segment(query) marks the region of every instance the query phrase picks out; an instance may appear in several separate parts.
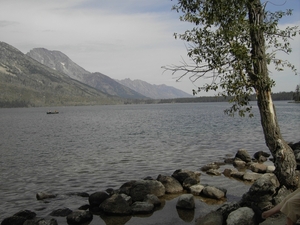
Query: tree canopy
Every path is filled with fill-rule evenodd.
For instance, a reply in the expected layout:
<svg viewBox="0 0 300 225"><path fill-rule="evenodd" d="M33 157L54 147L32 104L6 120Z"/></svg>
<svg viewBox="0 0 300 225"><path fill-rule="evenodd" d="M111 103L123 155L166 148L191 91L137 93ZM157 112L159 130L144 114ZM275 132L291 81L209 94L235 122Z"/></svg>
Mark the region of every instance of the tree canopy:
<svg viewBox="0 0 300 225"><path fill-rule="evenodd" d="M285 60L276 57L276 53L282 51L288 54L292 51L289 40L300 33L298 26L290 27L286 27L283 31L278 28L279 22L282 17L291 15L293 10L271 12L265 9L270 2L261 3L256 0L178 0L177 4L172 7L180 14L180 20L191 23L195 25L192 29L186 31L182 34L175 33L175 38L183 40L187 42L187 55L192 61L192 63L183 62L180 66L169 66L163 67L167 70L171 70L173 74L180 73L179 80L187 75L193 83L202 77L209 78L210 82L193 91L195 94L201 91L207 91L211 90L218 91L218 95L234 97L229 100L234 103L231 108L226 111L230 114L237 112L242 116L251 111L251 107L249 104L249 96L256 92L257 88L256 80L260 79L260 74L255 72L254 64L258 57L264 57L267 64L274 64L277 71L281 71L287 67L297 74L295 66ZM255 30L259 30L263 32L263 38L259 44L264 47L267 53L259 56L259 52L254 52L253 41ZM266 88L271 89L276 83L267 75Z"/></svg>

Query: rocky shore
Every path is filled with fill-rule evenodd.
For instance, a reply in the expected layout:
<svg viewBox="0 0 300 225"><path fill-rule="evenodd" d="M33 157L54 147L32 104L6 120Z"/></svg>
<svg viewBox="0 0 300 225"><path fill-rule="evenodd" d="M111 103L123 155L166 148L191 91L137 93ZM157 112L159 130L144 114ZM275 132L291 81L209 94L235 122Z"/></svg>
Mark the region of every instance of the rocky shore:
<svg viewBox="0 0 300 225"><path fill-rule="evenodd" d="M72 210L68 208L59 208L50 213L49 217L45 218L37 217L37 213L26 209L2 220L1 225L54 225L58 224L58 218L65 218L66 223L72 225L90 224L95 215L103 215L108 218L115 217L123 218L133 215L147 215L152 213L162 207L162 198L175 194L179 196L176 203L176 210L182 210L183 214L188 214L195 209L195 196L202 196L208 199L224 201L226 203L222 205L217 209L210 212L196 219L195 224L198 225L213 224L220 225L225 224L229 225L242 224L247 225L268 224L260 218L260 212L272 207L281 201L284 197L291 192L284 187L280 187L279 182L273 173L275 167L264 163L269 159L270 154L260 151L251 156L243 149L239 149L234 157L230 158L225 158L223 162L213 162L201 167L201 172L181 169L176 170L170 175L159 175L155 178L150 177L129 181L125 183L117 190L111 189L100 191L90 194L84 192L76 193L70 193L70 196L79 196L86 199L86 204L81 206L76 210ZM223 176L239 180L242 182L251 182L252 184L248 192L243 195L241 199L237 202L226 202L227 193L226 189L207 184L201 182L201 173L205 173L213 176ZM57 198L58 194L40 192L36 194L37 201L46 201ZM300 162L300 142L290 145L294 151L298 166ZM222 166L231 164L233 168L226 168L222 170ZM126 222L120 223L110 223L113 224L125 224Z"/></svg>

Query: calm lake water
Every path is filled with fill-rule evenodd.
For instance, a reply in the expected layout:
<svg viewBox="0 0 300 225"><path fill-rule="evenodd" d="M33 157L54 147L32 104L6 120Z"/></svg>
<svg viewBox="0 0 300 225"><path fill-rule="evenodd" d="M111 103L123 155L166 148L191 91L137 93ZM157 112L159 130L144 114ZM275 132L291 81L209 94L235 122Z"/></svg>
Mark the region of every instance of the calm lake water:
<svg viewBox="0 0 300 225"><path fill-rule="evenodd" d="M252 154L260 150L268 151L265 144L257 108L253 102L255 118L229 117L222 112L230 105L226 103L187 103L181 104L134 105L74 107L40 108L0 109L0 221L23 209L35 211L40 217L46 217L55 209L67 207L73 210L80 206L88 203L86 199L79 197L69 197L65 194L72 192L86 192L90 194L110 188L119 188L124 182L149 176L155 178L160 174L170 175L177 169L187 169L195 171L199 171L202 166L213 161L222 161L226 154L234 155L238 149L245 148ZM170 197L162 208L146 218L136 217L127 217L117 222L111 222L97 215L90 224L173 224L193 224L195 218L221 203L215 202L206 205L201 198L197 200L195 212L187 218L183 218L181 214L174 208L176 198ZM275 102L278 118L282 133L287 142L299 142L300 116L300 104L292 104L285 102ZM228 201L236 200L248 189L249 185L223 177L212 177L202 173L200 182L225 187L228 191ZM37 192L48 192L58 194L58 198L45 202L36 200L35 196ZM52 115L46 115L47 110L58 110L60 114ZM58 218L59 224L66 224L65 218Z"/></svg>

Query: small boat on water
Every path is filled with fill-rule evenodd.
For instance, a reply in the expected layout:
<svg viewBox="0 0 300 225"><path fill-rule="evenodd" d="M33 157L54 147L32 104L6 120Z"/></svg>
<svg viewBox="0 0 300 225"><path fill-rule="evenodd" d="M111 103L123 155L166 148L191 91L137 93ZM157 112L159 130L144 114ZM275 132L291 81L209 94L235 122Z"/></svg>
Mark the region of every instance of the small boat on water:
<svg viewBox="0 0 300 225"><path fill-rule="evenodd" d="M56 111L48 111L47 114L58 114L60 112Z"/></svg>

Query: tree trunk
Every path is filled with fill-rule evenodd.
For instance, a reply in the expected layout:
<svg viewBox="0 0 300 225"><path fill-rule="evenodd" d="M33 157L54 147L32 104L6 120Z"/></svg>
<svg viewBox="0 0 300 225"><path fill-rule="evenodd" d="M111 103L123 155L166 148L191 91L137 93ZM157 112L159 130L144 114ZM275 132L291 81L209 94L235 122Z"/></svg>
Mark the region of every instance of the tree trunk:
<svg viewBox="0 0 300 225"><path fill-rule="evenodd" d="M296 163L294 153L287 143L283 140L278 123L275 109L271 95L271 81L268 73L266 53L265 50L265 41L263 31L261 25L263 24L264 16L263 6L259 0L249 0L249 22L251 26L250 32L252 45L253 71L251 75L249 76L257 93L257 103L260 111L261 121L266 143L274 159L274 164L276 168L275 173L281 185L284 185L288 188L294 189L297 185L296 168Z"/></svg>

